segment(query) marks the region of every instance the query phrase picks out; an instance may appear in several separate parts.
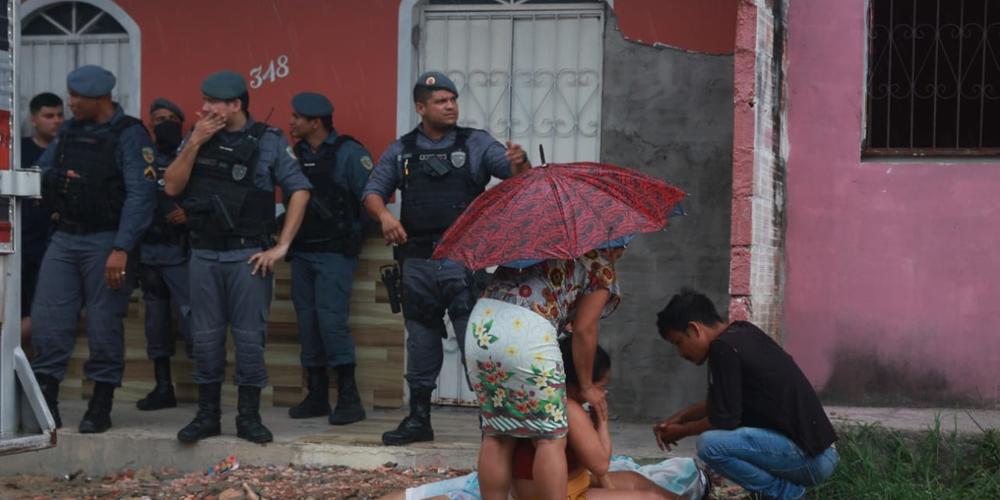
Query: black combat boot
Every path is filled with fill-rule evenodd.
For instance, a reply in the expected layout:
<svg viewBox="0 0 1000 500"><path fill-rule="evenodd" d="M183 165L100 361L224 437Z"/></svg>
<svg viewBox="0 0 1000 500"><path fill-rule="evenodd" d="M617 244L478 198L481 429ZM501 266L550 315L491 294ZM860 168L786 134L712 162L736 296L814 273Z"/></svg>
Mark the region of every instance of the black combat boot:
<svg viewBox="0 0 1000 500"><path fill-rule="evenodd" d="M384 445L403 445L415 442L426 441L432 441L434 437L430 419L430 401L433 388L421 388L415 389L411 388L410 395L410 413L399 425L396 430L385 432L382 437Z"/></svg>
<svg viewBox="0 0 1000 500"><path fill-rule="evenodd" d="M79 433L102 433L109 429L112 425L110 415L112 408L113 397L115 386L107 383L96 382L94 388L93 394L89 402L87 410L79 426Z"/></svg>
<svg viewBox="0 0 1000 500"><path fill-rule="evenodd" d="M355 364L338 365L336 368L338 375L338 394L336 408L329 416L328 420L331 425L345 425L364 420L366 416L357 387L355 377Z"/></svg>
<svg viewBox="0 0 1000 500"><path fill-rule="evenodd" d="M261 388L250 386L239 386L238 399L238 415L236 419L237 436L255 443L264 443L273 441L273 435L262 423L259 411L260 405L260 398Z"/></svg>
<svg viewBox="0 0 1000 500"><path fill-rule="evenodd" d="M179 431L177 437L180 442L187 443L194 443L205 438L219 435L221 431L221 383L198 384L198 411L193 421Z"/></svg>
<svg viewBox="0 0 1000 500"><path fill-rule="evenodd" d="M144 398L137 401L136 406L139 410L148 411L176 407L177 403L171 378L170 363L170 357L168 357L154 359L155 386L153 390Z"/></svg>
<svg viewBox="0 0 1000 500"><path fill-rule="evenodd" d="M307 368L307 385L308 393L304 400L297 405L289 408L288 413L291 418L296 419L308 418L329 415L331 410L329 402L329 396L328 392L329 382L329 378L325 367L318 368Z"/></svg>
<svg viewBox="0 0 1000 500"><path fill-rule="evenodd" d="M47 375L35 374L35 378L39 385L45 401L57 429L62 427L62 424L58 408L59 381L53 377Z"/></svg>

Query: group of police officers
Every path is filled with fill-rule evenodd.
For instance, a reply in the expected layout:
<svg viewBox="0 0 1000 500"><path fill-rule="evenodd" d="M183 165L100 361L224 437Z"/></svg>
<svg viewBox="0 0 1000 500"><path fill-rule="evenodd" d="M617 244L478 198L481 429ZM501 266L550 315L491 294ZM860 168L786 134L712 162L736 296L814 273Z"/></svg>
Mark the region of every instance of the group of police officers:
<svg viewBox="0 0 1000 500"><path fill-rule="evenodd" d="M32 366L57 426L61 426L57 397L72 351L82 308L90 351L83 375L94 383L92 396L78 430L85 434L109 430L114 390L121 385L124 368L123 322L131 293L138 281L143 293L148 357L153 361L156 385L136 406L143 411L177 406L169 366L175 347L173 317L194 364L193 379L198 386L198 410L193 420L176 435L185 444L220 434L221 390L226 364L226 332L231 332L235 349L235 383L238 387L237 436L256 443L270 442L272 435L260 418L260 394L267 381L264 353L275 262L286 258L291 261L292 289L308 391L304 401L289 409L290 418L327 417L331 425L346 425L366 418L355 380L355 348L348 325L350 294L362 242L361 210L377 222L401 263L410 411L396 429L383 433L384 444L397 445L433 439L429 402L443 361L444 313L449 314L460 347L476 294L472 272L454 261L430 259L437 240L494 176L503 179L531 167L519 145L499 143L483 130L458 127L458 89L444 73L428 72L419 77L412 94L421 125L392 144L376 164L360 142L334 130L332 103L321 94L306 92L293 97L289 134L298 141L292 147L279 129L252 119L246 80L236 72L222 71L209 75L201 84L203 105L189 134L184 136L185 113L168 99L155 99L148 112L153 137L139 119L126 115L110 95L116 80L108 70L90 65L73 70L66 79L71 115L47 145L36 163L41 168L44 214L32 220L54 225L39 268L30 314ZM385 205L397 189L403 194L399 219ZM330 369L337 374L337 403L331 408L328 391ZM275 217L275 186L281 186L284 213Z"/></svg>

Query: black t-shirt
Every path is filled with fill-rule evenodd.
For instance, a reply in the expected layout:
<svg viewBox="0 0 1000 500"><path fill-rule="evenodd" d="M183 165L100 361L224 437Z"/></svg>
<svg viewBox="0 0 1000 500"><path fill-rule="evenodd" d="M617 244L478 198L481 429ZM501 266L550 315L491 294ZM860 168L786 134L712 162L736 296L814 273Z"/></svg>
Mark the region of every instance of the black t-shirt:
<svg viewBox="0 0 1000 500"><path fill-rule="evenodd" d="M42 199L25 199L22 203L21 221L22 225L22 258L29 263L40 263L48 243L51 224L52 211L42 205ZM21 164L22 168L34 166L44 150L35 143L30 136L21 139Z"/></svg>
<svg viewBox="0 0 1000 500"><path fill-rule="evenodd" d="M827 449L838 438L813 388L792 358L764 332L749 322L738 321L731 324L709 347L708 361L709 369L708 416L713 427L721 429L734 429L738 427L753 427L770 429L786 435L810 456L815 456Z"/></svg>

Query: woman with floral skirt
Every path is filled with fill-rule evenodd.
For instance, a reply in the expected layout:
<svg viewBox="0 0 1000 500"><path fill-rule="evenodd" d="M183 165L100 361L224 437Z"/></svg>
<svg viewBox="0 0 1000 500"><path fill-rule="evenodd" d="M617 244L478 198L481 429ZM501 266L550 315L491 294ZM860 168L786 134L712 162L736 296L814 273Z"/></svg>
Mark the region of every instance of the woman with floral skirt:
<svg viewBox="0 0 1000 500"><path fill-rule="evenodd" d="M513 453L517 438L532 438L536 452L532 472L545 498L565 498L567 489L566 439L567 429L565 376L558 340L558 331L572 332L572 351L574 363L580 373L591 373L597 346L598 322L617 308L621 299L614 264L632 237L624 237L573 260L545 260L523 268L499 267L471 313L465 338L466 366L481 409L483 438L478 464L481 492L485 500L506 499L511 486ZM581 383L581 394L601 420L607 418L606 392L588 381Z"/></svg>

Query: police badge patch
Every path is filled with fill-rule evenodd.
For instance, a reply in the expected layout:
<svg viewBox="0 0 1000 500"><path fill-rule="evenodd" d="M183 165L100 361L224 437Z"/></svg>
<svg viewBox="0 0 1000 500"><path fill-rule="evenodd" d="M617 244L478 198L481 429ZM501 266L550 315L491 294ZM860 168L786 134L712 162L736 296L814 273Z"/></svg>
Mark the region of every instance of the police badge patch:
<svg viewBox="0 0 1000 500"><path fill-rule="evenodd" d="M466 152L459 150L457 151L453 151L450 155L450 160L452 164L455 168L461 168L465 165L467 157Z"/></svg>
<svg viewBox="0 0 1000 500"><path fill-rule="evenodd" d="M143 173L144 178L148 181L153 182L157 180L156 171L152 166L147 166Z"/></svg>
<svg viewBox="0 0 1000 500"><path fill-rule="evenodd" d="M141 150L142 156L146 163L153 163L155 159L155 155L153 149L150 147L143 147Z"/></svg>
<svg viewBox="0 0 1000 500"><path fill-rule="evenodd" d="M243 180L246 176L248 169L245 165L237 164L232 167L231 175L234 181L239 181Z"/></svg>
<svg viewBox="0 0 1000 500"><path fill-rule="evenodd" d="M367 170L369 170L369 171L373 169L373 163L370 157L366 155L367 156L363 156L360 160L361 165Z"/></svg>

